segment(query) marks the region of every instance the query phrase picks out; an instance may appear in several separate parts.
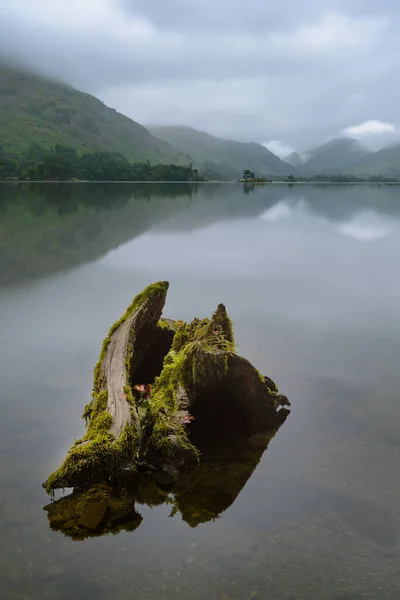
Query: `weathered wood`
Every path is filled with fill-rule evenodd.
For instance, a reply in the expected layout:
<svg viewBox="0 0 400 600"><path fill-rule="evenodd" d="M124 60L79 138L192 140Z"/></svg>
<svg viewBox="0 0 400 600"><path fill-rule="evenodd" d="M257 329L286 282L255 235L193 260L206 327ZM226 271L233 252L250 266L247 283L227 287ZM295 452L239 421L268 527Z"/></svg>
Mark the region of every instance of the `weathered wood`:
<svg viewBox="0 0 400 600"><path fill-rule="evenodd" d="M130 386L130 373L135 367L141 356L145 351L161 316L165 301L168 284L164 282L161 289L148 289L144 300L137 304L136 310L122 322L112 334L103 360L100 366L101 380L99 387L99 392L107 391L107 410L112 417L112 421L109 431L118 441L127 425L133 425L140 431L139 420L135 403L129 401L130 394L125 389Z"/></svg>
<svg viewBox="0 0 400 600"><path fill-rule="evenodd" d="M88 428L85 436L72 447L63 464L44 484L48 491L55 489L89 485L94 479L110 476L133 460L138 450L141 435L139 415L130 384L130 375L150 342L165 304L168 282L161 282L150 286L136 297L121 319L114 324L104 341L100 357L94 372L93 398L90 404L86 406L83 416L88 422Z"/></svg>
<svg viewBox="0 0 400 600"><path fill-rule="evenodd" d="M170 472L175 472L200 456L202 436L229 436L235 431L247 436L255 434L269 426L273 428L280 406L289 404L287 398L278 393L278 388L271 379L263 376L245 359L236 354L232 324L223 305L219 305L211 319L195 319L189 324L180 321L160 320L168 287L168 282L160 282L150 286L136 297L121 319L115 323L104 341L99 361L95 369L92 401L85 407L84 416L88 422L87 434L72 447L63 464L44 484L48 491L63 487L88 487L97 481L115 476L128 466L139 464L160 467Z"/></svg>

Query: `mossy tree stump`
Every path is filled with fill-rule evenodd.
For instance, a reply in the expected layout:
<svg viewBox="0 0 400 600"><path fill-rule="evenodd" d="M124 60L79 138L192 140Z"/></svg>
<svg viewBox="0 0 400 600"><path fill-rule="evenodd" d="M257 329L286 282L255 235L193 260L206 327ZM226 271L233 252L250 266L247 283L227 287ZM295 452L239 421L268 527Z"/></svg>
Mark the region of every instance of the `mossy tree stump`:
<svg viewBox="0 0 400 600"><path fill-rule="evenodd" d="M273 381L263 376L245 359L236 354L232 325L224 306L220 304L211 319L195 319L190 323L160 319L166 298L168 282L160 282L150 286L137 296L119 321L114 324L104 342L98 363L94 369L93 399L85 408L83 415L87 422L87 431L84 437L74 444L60 468L50 476L44 485L48 493L59 488L88 487L96 481L108 480L127 468L134 468L138 465L177 469L199 459L202 436L221 437L238 431L247 435L255 434L277 418L280 404L288 404L286 397L280 395Z"/></svg>

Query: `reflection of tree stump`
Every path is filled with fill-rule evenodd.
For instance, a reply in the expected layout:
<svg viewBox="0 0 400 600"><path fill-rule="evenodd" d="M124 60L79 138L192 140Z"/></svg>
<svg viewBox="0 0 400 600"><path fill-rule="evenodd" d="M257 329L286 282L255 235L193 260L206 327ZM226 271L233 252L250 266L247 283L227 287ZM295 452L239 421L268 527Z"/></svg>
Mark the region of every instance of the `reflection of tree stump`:
<svg viewBox="0 0 400 600"><path fill-rule="evenodd" d="M202 454L198 468L186 469L174 474L167 474L163 471L148 472L145 476L134 473L128 473L114 481L114 485L97 484L84 492L78 491L46 506L49 523L52 529L76 540L83 540L89 537L105 535L111 533L115 534L121 531L133 531L142 523L142 518L134 505L144 504L151 507L166 504L172 506L172 515L181 515L182 519L192 527L215 519L232 505L254 471L270 442L288 415L288 411L282 410L272 426L253 436L247 437L239 433L226 438L215 440L205 437L201 442Z"/></svg>
<svg viewBox="0 0 400 600"><path fill-rule="evenodd" d="M265 378L246 360L235 353L232 326L224 306L220 305L211 319L195 320L190 324L160 319L169 283L161 282L150 286L136 297L121 319L114 324L104 342L99 361L94 372L93 400L85 408L83 417L88 421L86 436L72 447L63 464L47 481L45 486L48 491L63 487L89 487L93 482L115 476L126 468L145 463L174 470L199 457L199 446L197 442L203 435L220 438L236 431L248 436L258 432L276 421L279 407L284 397L279 396L277 387L269 378Z"/></svg>
<svg viewBox="0 0 400 600"><path fill-rule="evenodd" d="M135 508L135 497L130 494L127 488L115 488L102 484L97 484L84 493L76 493L52 503L44 508L47 512L50 525L53 530L60 530L67 536L77 540L83 540L89 537L96 537L111 533L115 534L124 531L132 532L140 525L142 518Z"/></svg>

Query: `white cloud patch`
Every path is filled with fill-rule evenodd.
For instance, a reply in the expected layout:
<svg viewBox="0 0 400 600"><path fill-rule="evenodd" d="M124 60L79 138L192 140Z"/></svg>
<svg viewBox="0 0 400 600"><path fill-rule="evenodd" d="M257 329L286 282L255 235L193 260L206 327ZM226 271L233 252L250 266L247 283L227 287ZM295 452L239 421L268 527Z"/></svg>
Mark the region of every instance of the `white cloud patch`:
<svg viewBox="0 0 400 600"><path fill-rule="evenodd" d="M359 137L372 135L393 134L398 133L395 125L391 123L374 120L368 120L356 125L345 128L342 133L351 137Z"/></svg>

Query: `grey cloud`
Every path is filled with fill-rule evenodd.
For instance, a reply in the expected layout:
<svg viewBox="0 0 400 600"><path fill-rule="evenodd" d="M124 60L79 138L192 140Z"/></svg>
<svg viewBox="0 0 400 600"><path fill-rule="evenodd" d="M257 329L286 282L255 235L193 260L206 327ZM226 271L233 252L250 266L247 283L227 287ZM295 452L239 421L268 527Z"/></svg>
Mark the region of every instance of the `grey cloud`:
<svg viewBox="0 0 400 600"><path fill-rule="evenodd" d="M308 22L320 14L330 12L345 12L352 15L375 15L380 16L386 9L391 13L400 11L397 0L281 0L277 1L259 0L247 0L243 3L236 0L120 0L121 7L128 12L150 16L153 22L163 29L168 28L175 30L218 31L216 32L233 31L238 32L249 31L256 32L282 29Z"/></svg>
<svg viewBox="0 0 400 600"><path fill-rule="evenodd" d="M41 6L47 19L34 18L35 12L26 13L24 0L14 0L13 7L5 0L0 0L0 54L16 58L47 73L61 77L78 88L96 95L118 110L143 123L183 123L226 137L264 142L273 139L300 149L322 142L349 126L368 120L385 120L399 125L397 108L400 100L398 27L400 23L400 7L397 0L282 0L276 3L263 0L190 0L99 0L96 14L89 6L84 16L77 0L70 0L65 18L46 13L45 8L62 0L31 0L30 9Z"/></svg>

